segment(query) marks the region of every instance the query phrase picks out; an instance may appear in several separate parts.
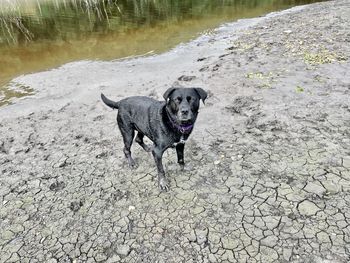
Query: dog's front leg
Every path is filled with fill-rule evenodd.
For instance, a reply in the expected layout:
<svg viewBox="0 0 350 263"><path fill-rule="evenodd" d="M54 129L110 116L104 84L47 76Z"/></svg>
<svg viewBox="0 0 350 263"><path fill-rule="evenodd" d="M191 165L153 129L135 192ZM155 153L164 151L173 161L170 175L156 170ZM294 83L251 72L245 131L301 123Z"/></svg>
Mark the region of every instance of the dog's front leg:
<svg viewBox="0 0 350 263"><path fill-rule="evenodd" d="M169 190L169 186L166 178L162 162L162 157L165 150L165 149L155 146L152 152L153 155L155 160L158 172L158 183L161 190L167 191Z"/></svg>
<svg viewBox="0 0 350 263"><path fill-rule="evenodd" d="M184 169L184 148L185 144L183 143L178 143L176 146L176 150L177 154L178 162L182 170Z"/></svg>

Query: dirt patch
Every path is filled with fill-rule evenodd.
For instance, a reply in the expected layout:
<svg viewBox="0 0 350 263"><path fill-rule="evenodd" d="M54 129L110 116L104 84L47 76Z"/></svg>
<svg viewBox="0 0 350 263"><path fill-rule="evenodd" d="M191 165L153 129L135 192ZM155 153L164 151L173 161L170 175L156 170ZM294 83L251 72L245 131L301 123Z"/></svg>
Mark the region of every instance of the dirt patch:
<svg viewBox="0 0 350 263"><path fill-rule="evenodd" d="M16 80L40 91L36 98L24 100L1 109L0 140L0 200L2 204L0 211L0 257L2 262L96 262L306 262L349 262L350 220L349 198L350 186L350 61L350 4L347 0L310 5L255 20L246 20L221 28L215 34L161 56L114 62L78 62L51 71L22 77ZM135 144L132 149L139 168L130 171L124 159L121 138L115 122L115 112L108 109L99 101L99 92L103 91L114 99L141 94L160 99L168 86L179 81L188 86L199 86L209 91L207 103L202 108L194 131L185 149L185 170L181 171L176 162L175 151L169 150L165 155L164 164L171 185L169 193L161 193L157 187L156 170L152 157Z"/></svg>

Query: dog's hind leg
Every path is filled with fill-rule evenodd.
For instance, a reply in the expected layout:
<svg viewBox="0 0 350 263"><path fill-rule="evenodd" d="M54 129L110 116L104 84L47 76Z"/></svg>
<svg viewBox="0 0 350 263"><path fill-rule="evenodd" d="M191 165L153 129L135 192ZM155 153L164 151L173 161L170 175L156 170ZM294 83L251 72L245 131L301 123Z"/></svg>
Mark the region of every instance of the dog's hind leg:
<svg viewBox="0 0 350 263"><path fill-rule="evenodd" d="M131 168L135 167L135 162L131 156L131 147L134 137L135 133L134 129L130 123L122 120L118 115L117 119L118 121L118 125L122 135L124 143L124 147L123 151L130 167Z"/></svg>
<svg viewBox="0 0 350 263"><path fill-rule="evenodd" d="M152 151L152 147L151 147L144 143L143 138L144 138L144 134L140 132L138 132L138 133L135 140L146 152L148 152Z"/></svg>

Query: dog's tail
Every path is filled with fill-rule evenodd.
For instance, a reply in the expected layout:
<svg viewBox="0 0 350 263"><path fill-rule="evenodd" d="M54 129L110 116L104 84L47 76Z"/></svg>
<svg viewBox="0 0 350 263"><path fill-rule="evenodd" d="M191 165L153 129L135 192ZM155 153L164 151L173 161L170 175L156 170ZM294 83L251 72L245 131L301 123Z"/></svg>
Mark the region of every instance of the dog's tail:
<svg viewBox="0 0 350 263"><path fill-rule="evenodd" d="M108 106L114 109L118 109L119 107L119 103L111 100L106 97L102 92L101 94L101 98L104 103Z"/></svg>

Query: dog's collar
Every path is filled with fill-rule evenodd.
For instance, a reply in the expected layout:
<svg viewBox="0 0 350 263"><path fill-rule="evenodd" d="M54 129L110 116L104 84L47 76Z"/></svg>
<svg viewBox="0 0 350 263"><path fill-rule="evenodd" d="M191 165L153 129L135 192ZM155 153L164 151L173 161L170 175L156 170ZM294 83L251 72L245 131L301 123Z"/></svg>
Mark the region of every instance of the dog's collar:
<svg viewBox="0 0 350 263"><path fill-rule="evenodd" d="M185 125L178 125L172 118L169 114L166 108L165 112L166 111L169 121L172 127L178 130L180 133L185 134L190 133L192 130L194 125L193 124Z"/></svg>
<svg viewBox="0 0 350 263"><path fill-rule="evenodd" d="M191 132L193 128L193 124L187 125L177 125L176 123L172 123L175 128L176 128L183 134L185 134Z"/></svg>

